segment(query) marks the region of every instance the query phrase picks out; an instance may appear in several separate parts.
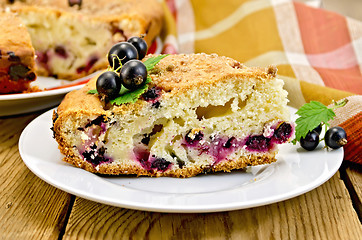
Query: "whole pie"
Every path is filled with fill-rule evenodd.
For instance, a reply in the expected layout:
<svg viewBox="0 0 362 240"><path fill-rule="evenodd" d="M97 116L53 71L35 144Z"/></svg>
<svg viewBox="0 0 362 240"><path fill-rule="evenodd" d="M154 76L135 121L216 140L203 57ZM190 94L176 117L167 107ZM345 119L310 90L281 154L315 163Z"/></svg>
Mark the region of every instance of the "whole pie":
<svg viewBox="0 0 362 240"><path fill-rule="evenodd" d="M52 76L62 79L77 79L100 69L106 68L108 63L106 57L108 51L116 42L125 41L134 36L143 36L149 46L161 30L163 19L163 9L160 1L153 0L41 0L12 1L0 0L0 11L13 13L22 21L22 25L26 27L28 33L11 36L11 42L26 41L29 32L32 44L36 54L36 74L46 76ZM1 19L4 21L12 27L13 23L5 19ZM6 54L7 49L1 49L2 55ZM27 51L31 48L24 48L20 51ZM7 42L7 46L11 49L11 43ZM8 37L1 33L0 38Z"/></svg>

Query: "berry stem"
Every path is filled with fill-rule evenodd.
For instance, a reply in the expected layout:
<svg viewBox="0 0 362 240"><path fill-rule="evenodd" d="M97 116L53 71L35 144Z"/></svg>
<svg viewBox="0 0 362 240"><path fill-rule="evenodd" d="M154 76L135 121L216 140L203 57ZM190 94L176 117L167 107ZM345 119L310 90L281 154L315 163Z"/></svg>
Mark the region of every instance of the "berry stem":
<svg viewBox="0 0 362 240"><path fill-rule="evenodd" d="M112 67L113 65L112 70L115 70L113 69L115 65L115 58L113 57L112 59L112 64L113 62ZM116 54L112 54L112 56L115 56L118 57Z"/></svg>
<svg viewBox="0 0 362 240"><path fill-rule="evenodd" d="M327 132L328 128L327 124L325 124L323 123L325 127L325 132ZM324 138L323 137L323 139L324 139Z"/></svg>
<svg viewBox="0 0 362 240"><path fill-rule="evenodd" d="M120 70L122 67L122 59L121 59L115 54L111 54L112 58L113 56L112 60L112 64L113 62L112 66L115 66L115 63L116 57L118 61L120 66L116 69L113 68L115 67L111 67L109 66L111 70L117 73L119 69Z"/></svg>
<svg viewBox="0 0 362 240"><path fill-rule="evenodd" d="M337 102L336 103L333 99L334 106L330 109L334 110L341 107L345 106L348 102L348 99L342 99L341 101Z"/></svg>
<svg viewBox="0 0 362 240"><path fill-rule="evenodd" d="M122 67L121 65L120 67L119 67L115 70L113 70L117 73Z"/></svg>

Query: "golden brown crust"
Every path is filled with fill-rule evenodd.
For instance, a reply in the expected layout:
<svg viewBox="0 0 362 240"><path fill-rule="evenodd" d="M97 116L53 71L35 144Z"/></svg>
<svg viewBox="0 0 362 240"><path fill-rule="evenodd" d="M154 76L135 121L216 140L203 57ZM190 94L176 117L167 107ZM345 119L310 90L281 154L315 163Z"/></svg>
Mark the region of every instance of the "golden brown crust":
<svg viewBox="0 0 362 240"><path fill-rule="evenodd" d="M58 113L60 116L64 112L77 112L82 110L85 111L91 111L98 115L104 114L104 103L99 100L98 95L88 94L87 92L92 89L96 89L95 82L96 84L96 78L98 77L96 77L86 84L82 89L73 91L67 94L61 103L58 108Z"/></svg>
<svg viewBox="0 0 362 240"><path fill-rule="evenodd" d="M23 24L21 20L12 13L0 12L0 23L3 27L0 34L1 35L0 40L0 47L2 55L8 51L12 51L18 54L16 56L34 56L34 49L32 48L30 36L27 32L26 28Z"/></svg>
<svg viewBox="0 0 362 240"><path fill-rule="evenodd" d="M87 83L82 89L73 91L67 94L60 104L58 108L58 113L60 117L65 119L74 113L78 114L95 115L108 115L112 114L112 110L105 110L105 103L99 99L98 94L88 94L87 92L90 90L96 89L96 85L97 75ZM123 104L120 106L116 106L117 114L123 114L132 112L136 112L142 108L147 102L140 100L133 104Z"/></svg>

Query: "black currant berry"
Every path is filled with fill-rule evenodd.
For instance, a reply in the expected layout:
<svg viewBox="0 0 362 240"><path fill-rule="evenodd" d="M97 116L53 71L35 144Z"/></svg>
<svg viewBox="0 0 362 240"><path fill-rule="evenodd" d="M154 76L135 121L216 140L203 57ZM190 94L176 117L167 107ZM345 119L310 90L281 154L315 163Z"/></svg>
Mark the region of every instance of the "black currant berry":
<svg viewBox="0 0 362 240"><path fill-rule="evenodd" d="M146 67L141 61L137 60L130 60L122 66L120 74L121 80L124 87L130 90L134 90L138 88L144 84L147 78L147 71Z"/></svg>
<svg viewBox="0 0 362 240"><path fill-rule="evenodd" d="M248 150L257 151L265 151L269 149L270 145L270 138L266 138L262 135L256 135L254 136L250 136L247 140L245 144L246 144Z"/></svg>
<svg viewBox="0 0 362 240"><path fill-rule="evenodd" d="M99 76L96 83L96 88L98 92L98 93L101 97L105 96L111 99L115 98L118 94L121 88L121 81L118 75L114 72L110 71L106 71Z"/></svg>
<svg viewBox="0 0 362 240"><path fill-rule="evenodd" d="M185 138L186 142L190 144L190 145L194 145L196 144L203 139L204 135L203 132L199 131L194 134L193 135L192 130L190 130L186 133Z"/></svg>
<svg viewBox="0 0 362 240"><path fill-rule="evenodd" d="M284 122L280 124L277 129L275 129L273 136L275 140L279 143L281 143L285 142L290 138L292 131L292 126L288 123Z"/></svg>
<svg viewBox="0 0 362 240"><path fill-rule="evenodd" d="M333 127L327 130L327 131L325 134L325 144L329 147L335 149L337 149L347 144L347 136L345 130L341 127L340 127L336 126L338 127Z"/></svg>
<svg viewBox="0 0 362 240"><path fill-rule="evenodd" d="M171 162L168 161L163 158L157 158L152 162L151 167L152 169L155 168L160 171L163 171L167 169L171 163Z"/></svg>
<svg viewBox="0 0 362 240"><path fill-rule="evenodd" d="M160 95L162 90L160 90L162 89L157 87L153 87L149 89L141 96L147 101L151 101L157 99Z"/></svg>
<svg viewBox="0 0 362 240"><path fill-rule="evenodd" d="M315 149L318 146L319 142L319 135L315 130L308 132L306 136L303 139L303 136L300 140L300 145L305 149L309 151L311 151Z"/></svg>
<svg viewBox="0 0 362 240"><path fill-rule="evenodd" d="M110 50L108 54L108 59L109 65L115 69L115 70L120 67L119 60L121 60L122 65L123 65L130 60L134 59L138 59L138 54L137 50L131 43L125 42L122 42L115 44ZM113 65L114 62L114 67Z"/></svg>
<svg viewBox="0 0 362 240"><path fill-rule="evenodd" d="M69 7L70 5L71 7L75 5L78 5L80 8L82 4L82 0L68 0Z"/></svg>
<svg viewBox="0 0 362 240"><path fill-rule="evenodd" d="M319 134L321 134L322 129L322 125L320 123L316 128L312 129L315 131Z"/></svg>
<svg viewBox="0 0 362 240"><path fill-rule="evenodd" d="M138 59L141 60L144 58L147 52L147 48L148 48L147 44L143 38L137 37L131 37L127 42L131 43L137 50L138 52Z"/></svg>

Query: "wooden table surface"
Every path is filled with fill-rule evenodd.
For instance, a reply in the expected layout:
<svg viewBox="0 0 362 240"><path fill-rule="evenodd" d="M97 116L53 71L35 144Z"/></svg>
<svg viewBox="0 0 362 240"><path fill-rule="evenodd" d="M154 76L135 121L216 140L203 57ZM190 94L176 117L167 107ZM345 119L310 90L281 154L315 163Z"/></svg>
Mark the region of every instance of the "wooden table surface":
<svg viewBox="0 0 362 240"><path fill-rule="evenodd" d="M227 212L194 214L173 214L138 211L109 206L80 198L57 189L43 181L32 173L23 162L19 154L18 145L19 136L27 124L42 112L12 117L0 117L0 170L1 176L0 209L0 239L349 239L362 239L362 209L361 205L362 193L362 167L344 164L338 172L329 180L319 187L307 193L289 200L265 206L248 209Z"/></svg>

